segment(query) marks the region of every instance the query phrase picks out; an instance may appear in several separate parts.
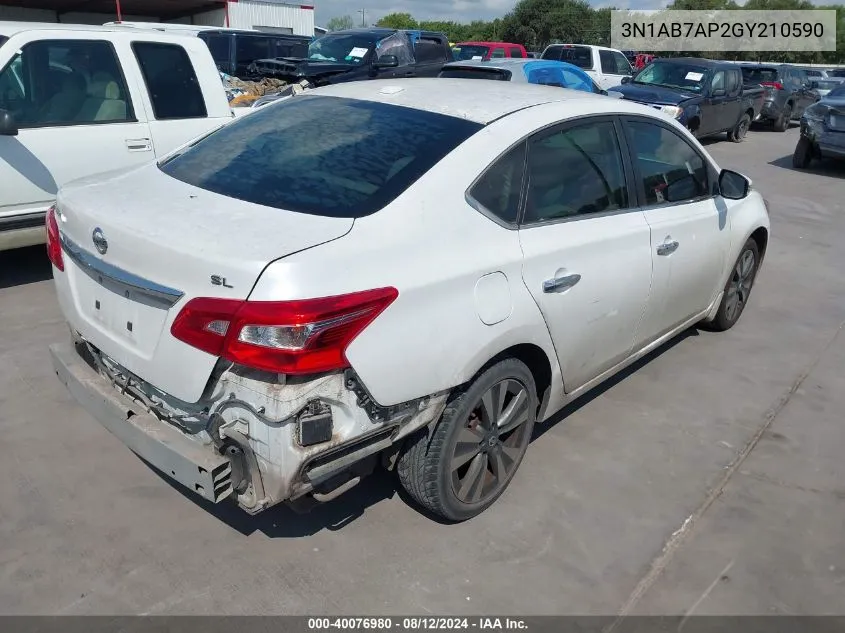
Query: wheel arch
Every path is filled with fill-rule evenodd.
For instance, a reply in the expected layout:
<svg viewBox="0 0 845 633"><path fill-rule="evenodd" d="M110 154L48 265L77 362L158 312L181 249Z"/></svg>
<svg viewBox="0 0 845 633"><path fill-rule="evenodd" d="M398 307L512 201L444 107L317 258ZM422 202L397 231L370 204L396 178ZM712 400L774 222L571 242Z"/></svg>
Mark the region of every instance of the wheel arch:
<svg viewBox="0 0 845 633"><path fill-rule="evenodd" d="M538 412L538 421L542 421L552 391L553 371L552 363L547 354L540 346L532 343L522 343L513 345L501 351L485 363L473 376L472 380L492 366L505 359L512 358L523 362L531 372L535 382L539 407Z"/></svg>

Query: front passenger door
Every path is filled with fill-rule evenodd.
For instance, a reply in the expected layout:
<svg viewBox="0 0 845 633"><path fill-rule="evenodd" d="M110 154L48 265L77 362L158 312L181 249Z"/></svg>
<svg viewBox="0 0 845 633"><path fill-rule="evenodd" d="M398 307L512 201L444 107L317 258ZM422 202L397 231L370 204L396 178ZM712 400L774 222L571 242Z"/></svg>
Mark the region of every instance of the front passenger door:
<svg viewBox="0 0 845 633"><path fill-rule="evenodd" d="M651 252L654 274L651 300L634 348L639 348L653 341L707 309L718 292L730 245L729 219L726 208L717 206L715 192L716 175L700 152L669 124L651 118L629 117L624 122L633 163L641 208L651 231Z"/></svg>
<svg viewBox="0 0 845 633"><path fill-rule="evenodd" d="M630 167L623 158L620 140L621 129L612 117L596 117L586 121L567 124L538 133L528 141L527 166L528 181L519 232L524 257L523 280L545 318L562 369L567 393L574 391L630 355L637 327L648 302L652 270L649 227L642 212L636 209L633 190L630 186Z"/></svg>

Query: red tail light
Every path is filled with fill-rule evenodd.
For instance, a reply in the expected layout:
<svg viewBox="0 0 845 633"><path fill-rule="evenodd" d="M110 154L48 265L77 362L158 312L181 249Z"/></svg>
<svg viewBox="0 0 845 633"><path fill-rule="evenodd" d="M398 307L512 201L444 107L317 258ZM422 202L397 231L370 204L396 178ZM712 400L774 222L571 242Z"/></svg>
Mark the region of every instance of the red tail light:
<svg viewBox="0 0 845 633"><path fill-rule="evenodd" d="M777 90L783 90L784 88L783 84L780 82L761 82L760 86L761 85L767 87L771 87Z"/></svg>
<svg viewBox="0 0 845 633"><path fill-rule="evenodd" d="M55 213L55 205L47 211L45 220L47 236L47 249L48 257L52 264L60 271L64 271L64 267L62 250L59 231Z"/></svg>
<svg viewBox="0 0 845 633"><path fill-rule="evenodd" d="M342 369L350 365L344 354L350 343L399 296L396 288L382 288L338 296L282 302L254 302L207 298L197 298L188 302L174 321L170 332L175 338L206 352L249 367L284 374L302 375Z"/></svg>

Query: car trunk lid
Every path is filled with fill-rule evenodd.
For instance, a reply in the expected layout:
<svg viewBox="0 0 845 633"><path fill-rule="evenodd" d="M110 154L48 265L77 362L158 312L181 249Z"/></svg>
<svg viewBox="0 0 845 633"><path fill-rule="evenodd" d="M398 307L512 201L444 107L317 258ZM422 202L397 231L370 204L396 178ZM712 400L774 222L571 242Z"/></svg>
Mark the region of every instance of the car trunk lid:
<svg viewBox="0 0 845 633"><path fill-rule="evenodd" d="M354 220L295 213L245 202L198 188L165 175L154 164L109 178L106 182L79 182L63 189L58 199L58 213L66 264L65 272L55 274L63 309L73 328L123 367L159 389L188 403L199 400L217 359L171 337L169 328L183 305L198 296L246 300L265 266L277 259L341 237L350 231Z"/></svg>

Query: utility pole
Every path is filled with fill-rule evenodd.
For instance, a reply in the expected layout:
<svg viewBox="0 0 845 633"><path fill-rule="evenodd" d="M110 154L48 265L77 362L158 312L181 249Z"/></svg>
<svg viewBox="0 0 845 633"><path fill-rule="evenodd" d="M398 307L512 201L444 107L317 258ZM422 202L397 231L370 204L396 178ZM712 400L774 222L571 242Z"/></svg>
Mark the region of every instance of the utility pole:
<svg viewBox="0 0 845 633"><path fill-rule="evenodd" d="M362 18L362 27L366 27L365 17L366 13L366 10L367 9L363 8L356 11L361 14Z"/></svg>

